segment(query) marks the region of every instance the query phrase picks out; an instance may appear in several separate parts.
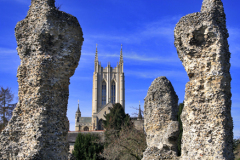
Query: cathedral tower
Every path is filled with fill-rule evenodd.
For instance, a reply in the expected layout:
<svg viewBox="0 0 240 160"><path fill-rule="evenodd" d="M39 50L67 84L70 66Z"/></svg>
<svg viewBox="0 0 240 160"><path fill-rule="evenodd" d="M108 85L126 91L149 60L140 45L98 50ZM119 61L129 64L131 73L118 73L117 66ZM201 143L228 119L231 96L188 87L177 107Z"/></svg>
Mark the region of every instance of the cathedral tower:
<svg viewBox="0 0 240 160"><path fill-rule="evenodd" d="M92 104L92 117L93 129L97 130L102 129L102 119L104 118L103 114L109 113L108 107L110 107L114 104L116 103L120 103L123 107L125 110L125 82L123 68L123 62L122 45L121 47L120 56L120 60L116 67L112 68L109 62L107 66L108 67L103 68L99 62L98 59L98 55L97 46L96 48L95 59L94 63L95 63L94 67L93 80Z"/></svg>

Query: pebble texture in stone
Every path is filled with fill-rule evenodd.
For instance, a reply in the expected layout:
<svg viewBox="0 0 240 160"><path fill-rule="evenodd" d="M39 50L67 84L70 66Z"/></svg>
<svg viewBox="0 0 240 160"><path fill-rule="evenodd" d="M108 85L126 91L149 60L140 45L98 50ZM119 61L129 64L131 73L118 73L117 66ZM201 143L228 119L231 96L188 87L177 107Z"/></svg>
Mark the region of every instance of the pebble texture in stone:
<svg viewBox="0 0 240 160"><path fill-rule="evenodd" d="M67 140L67 135L69 127L68 120L66 116L69 91L70 78L74 73L79 61L81 53L81 48L83 41L83 33L77 19L73 16L58 10L55 6L55 0L32 0L30 8L25 19L17 23L15 30L15 34L17 41L17 49L21 62L17 72L19 87L18 97L19 101L14 111L12 117L4 131L0 135L0 159L9 160L58 160L64 160L68 159L68 152L69 148Z"/></svg>
<svg viewBox="0 0 240 160"><path fill-rule="evenodd" d="M177 158L177 139L179 132L179 125L177 120L178 106L178 98L170 81L165 77L157 77L152 83L148 90L147 96L145 97L144 112L144 125L147 136L146 141L147 139L147 148L143 154L143 160L157 159L173 159Z"/></svg>
<svg viewBox="0 0 240 160"><path fill-rule="evenodd" d="M231 89L230 85L231 77L229 72L230 66L229 60L230 56L229 48L227 39L229 35L226 26L226 20L223 5L221 0L203 0L201 12L190 14L185 16L180 19L175 28L174 34L175 38L175 45L177 49L178 55L188 75L190 80L186 85L185 93L184 108L181 117L183 126L182 145L182 160L188 159L195 160L199 159L203 160L207 159L220 160L233 160L234 158L232 149L233 133L233 123L231 115Z"/></svg>

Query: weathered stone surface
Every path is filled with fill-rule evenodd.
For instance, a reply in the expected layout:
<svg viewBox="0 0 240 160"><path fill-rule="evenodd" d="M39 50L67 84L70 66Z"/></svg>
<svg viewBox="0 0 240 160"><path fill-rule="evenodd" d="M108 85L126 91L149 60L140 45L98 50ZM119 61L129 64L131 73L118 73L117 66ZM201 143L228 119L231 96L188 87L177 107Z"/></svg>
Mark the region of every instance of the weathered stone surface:
<svg viewBox="0 0 240 160"><path fill-rule="evenodd" d="M17 74L19 86L19 90L18 94L19 100L12 117L4 131L0 135L0 159L9 160L13 159L22 160L41 160L66 160L68 157L68 143L66 139L69 127L68 120L66 116L69 91L70 78L74 73L79 61L81 48L83 40L83 36L82 31L77 19L71 15L60 11L54 6L55 0L32 0L30 8L25 19L16 24L15 33L18 45L17 49L21 62Z"/></svg>
<svg viewBox="0 0 240 160"><path fill-rule="evenodd" d="M161 159L175 159L177 155L177 146L176 142L179 132L179 125L177 120L178 106L178 98L170 81L165 77L157 77L152 83L148 90L147 96L145 97L144 112L144 125L147 136L147 148L143 154L143 160L147 160L152 159L156 160Z"/></svg>
<svg viewBox="0 0 240 160"><path fill-rule="evenodd" d="M188 75L190 80L186 85L184 107L181 117L183 125L182 150L182 160L189 159L193 160L200 159L209 159L220 160L218 159L230 160L234 159L232 150L233 132L232 133L233 123L231 115L231 89L230 85L231 77L229 72L230 66L229 60L230 56L229 48L227 39L229 35L226 26L226 20L222 2L219 0L203 0L201 12L190 14L181 18L181 19L176 26L174 33L175 39L175 45L177 49L178 55Z"/></svg>

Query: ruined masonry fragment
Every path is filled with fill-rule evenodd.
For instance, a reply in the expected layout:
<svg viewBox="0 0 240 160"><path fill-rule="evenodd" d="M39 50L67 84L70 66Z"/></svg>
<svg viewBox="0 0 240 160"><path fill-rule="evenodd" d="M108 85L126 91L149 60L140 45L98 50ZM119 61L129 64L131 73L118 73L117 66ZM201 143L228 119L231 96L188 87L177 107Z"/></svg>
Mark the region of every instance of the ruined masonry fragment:
<svg viewBox="0 0 240 160"><path fill-rule="evenodd" d="M19 101L13 113L12 118L5 129L0 135L0 159L9 160L58 160L66 160L68 156L68 143L66 139L69 127L68 120L66 116L69 91L70 78L74 73L79 61L81 53L81 47L83 42L82 31L77 19L71 15L60 11L56 8L54 0L32 0L30 8L25 19L17 23L15 30L15 34L17 41L17 49L21 62L17 72L19 87L18 97Z"/></svg>
<svg viewBox="0 0 240 160"><path fill-rule="evenodd" d="M231 89L230 85L231 77L229 72L230 66L229 60L230 56L229 48L227 39L229 35L226 26L226 20L222 2L219 0L203 0L201 12L190 14L181 18L175 28L174 34L175 38L175 45L177 49L178 55L188 75L190 80L186 85L185 93L184 108L181 117L183 126L182 145L182 154L181 159L184 160L188 159L195 160L199 159L204 160L233 160L234 158L232 147L233 135L233 123L231 115Z"/></svg>
<svg viewBox="0 0 240 160"><path fill-rule="evenodd" d="M145 97L144 112L144 125L147 136L147 148L143 154L143 160L148 160L152 159L156 160L161 159L173 159L177 158L177 139L179 132L179 124L177 120L178 106L178 98L170 81L165 77L157 77L152 83L148 90L147 96Z"/></svg>

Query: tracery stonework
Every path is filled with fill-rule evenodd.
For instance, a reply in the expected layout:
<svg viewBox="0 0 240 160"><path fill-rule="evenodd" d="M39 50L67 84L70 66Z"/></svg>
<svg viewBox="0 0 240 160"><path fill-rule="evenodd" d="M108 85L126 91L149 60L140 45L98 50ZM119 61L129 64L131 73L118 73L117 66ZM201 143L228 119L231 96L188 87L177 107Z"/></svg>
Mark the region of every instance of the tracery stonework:
<svg viewBox="0 0 240 160"><path fill-rule="evenodd" d="M9 160L51 160L55 159L64 160L68 159L68 143L66 139L69 128L68 120L66 116L69 92L70 78L74 73L79 61L81 53L81 48L83 41L83 34L77 19L71 15L58 10L55 6L55 0L32 0L30 8L25 19L16 24L15 33L18 45L17 49L21 62L17 74L19 86L19 90L18 94L19 100L12 117L4 131L0 135L0 159Z"/></svg>
<svg viewBox="0 0 240 160"><path fill-rule="evenodd" d="M174 31L175 41L175 45L177 49L178 55L188 75L190 80L186 85L185 93L184 108L181 117L183 126L182 145L182 155L181 159L185 160L188 159L195 160L199 159L203 160L207 159L220 160L233 160L234 157L232 149L233 135L233 123L231 115L231 85L230 87L231 77L229 72L230 66L229 60L230 58L230 53L227 39L229 35L226 26L226 20L222 2L219 0L203 0L201 12L190 14L183 17L181 19L176 26Z"/></svg>

